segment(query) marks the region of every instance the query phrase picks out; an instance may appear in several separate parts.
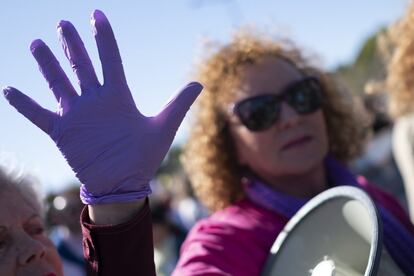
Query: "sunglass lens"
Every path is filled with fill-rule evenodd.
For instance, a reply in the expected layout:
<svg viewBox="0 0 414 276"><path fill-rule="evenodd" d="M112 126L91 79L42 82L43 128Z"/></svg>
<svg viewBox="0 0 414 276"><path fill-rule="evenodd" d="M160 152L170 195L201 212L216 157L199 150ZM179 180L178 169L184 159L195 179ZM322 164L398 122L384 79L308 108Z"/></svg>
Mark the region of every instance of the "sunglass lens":
<svg viewBox="0 0 414 276"><path fill-rule="evenodd" d="M321 88L317 81L313 80L308 80L301 83L294 87L287 95L287 101L298 113L303 114L308 114L313 112L320 108L321 104Z"/></svg>
<svg viewBox="0 0 414 276"><path fill-rule="evenodd" d="M240 119L245 126L249 129L253 131L263 130L271 126L277 119L279 112L280 108L280 104L273 96L265 95L265 96L253 98L240 103L236 106L236 111Z"/></svg>

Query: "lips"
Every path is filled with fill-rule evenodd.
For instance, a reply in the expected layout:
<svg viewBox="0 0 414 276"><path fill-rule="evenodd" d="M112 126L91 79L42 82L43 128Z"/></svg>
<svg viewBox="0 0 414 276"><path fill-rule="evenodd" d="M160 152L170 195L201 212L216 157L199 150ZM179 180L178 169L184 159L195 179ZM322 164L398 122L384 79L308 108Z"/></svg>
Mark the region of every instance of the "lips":
<svg viewBox="0 0 414 276"><path fill-rule="evenodd" d="M296 147L301 146L307 143L312 140L312 137L310 136L301 136L301 137L290 140L290 141L283 145L282 150L286 150L291 149Z"/></svg>
<svg viewBox="0 0 414 276"><path fill-rule="evenodd" d="M51 272L44 275L45 276L56 276L56 274Z"/></svg>

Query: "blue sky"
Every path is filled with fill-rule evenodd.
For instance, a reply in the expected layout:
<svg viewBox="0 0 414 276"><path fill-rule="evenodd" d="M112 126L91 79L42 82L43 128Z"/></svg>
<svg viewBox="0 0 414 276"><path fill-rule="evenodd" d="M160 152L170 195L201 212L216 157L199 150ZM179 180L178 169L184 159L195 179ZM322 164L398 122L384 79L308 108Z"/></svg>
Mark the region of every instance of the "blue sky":
<svg viewBox="0 0 414 276"><path fill-rule="evenodd" d="M277 30L293 39L301 45L320 56L324 67L329 69L353 59L365 38L383 26L395 21L403 13L408 0L350 0L346 1L310 0L247 0L243 1L219 0L104 1L59 1L45 0L31 1L15 0L2 2L2 14L0 21L1 46L0 51L0 86L13 85L29 95L45 107L55 111L57 105L27 47L33 39L41 38L48 44L71 79L76 82L60 47L56 32L56 23L62 19L69 20L75 25L81 35L99 75L100 65L88 18L94 9L103 9L111 22L117 38L131 90L139 109L145 114L155 114L174 91L188 80L192 65L200 52L203 38L225 41L237 26L251 24L265 30ZM47 190L58 190L76 179L74 175L50 139L8 105L4 99L0 99L0 164L17 164L37 176ZM178 131L176 143L185 142L188 125L187 120Z"/></svg>

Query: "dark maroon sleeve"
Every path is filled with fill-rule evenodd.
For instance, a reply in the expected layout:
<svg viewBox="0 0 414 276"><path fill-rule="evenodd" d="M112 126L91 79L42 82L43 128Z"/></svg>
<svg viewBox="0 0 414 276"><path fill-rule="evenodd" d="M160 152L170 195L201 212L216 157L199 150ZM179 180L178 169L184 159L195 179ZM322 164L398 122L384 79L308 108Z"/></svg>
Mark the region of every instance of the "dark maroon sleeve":
<svg viewBox="0 0 414 276"><path fill-rule="evenodd" d="M148 199L143 209L131 220L125 223L117 225L95 225L90 222L87 206L84 208L81 214L81 223L83 235L83 248L87 266L87 271L88 275L105 276L121 275L125 276L132 275L155 275L155 267L154 263L152 231L151 216Z"/></svg>

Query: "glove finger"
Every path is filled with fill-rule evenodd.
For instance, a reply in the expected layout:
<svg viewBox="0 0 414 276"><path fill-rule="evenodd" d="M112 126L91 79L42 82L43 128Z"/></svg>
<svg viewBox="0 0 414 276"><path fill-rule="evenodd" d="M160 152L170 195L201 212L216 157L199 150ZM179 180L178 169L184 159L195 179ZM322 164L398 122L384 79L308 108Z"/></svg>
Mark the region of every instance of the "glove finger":
<svg viewBox="0 0 414 276"><path fill-rule="evenodd" d="M96 41L100 59L101 60L104 79L104 83L117 83L126 84L126 80L121 58L115 37L113 31L109 22L103 12L99 10L95 10L92 15L91 21L94 31L95 39Z"/></svg>
<svg viewBox="0 0 414 276"><path fill-rule="evenodd" d="M61 67L59 63L49 48L42 40L38 39L33 41L30 46L31 51L39 66L41 72L48 83L50 88L53 92L57 100L61 105L65 114L69 110L71 102L73 98L78 96L75 90Z"/></svg>
<svg viewBox="0 0 414 276"><path fill-rule="evenodd" d="M18 90L12 87L4 87L3 92L5 97L12 106L20 113L24 116L34 124L49 135L53 127L53 123L57 116L57 115L50 111L41 107L41 106L29 97Z"/></svg>
<svg viewBox="0 0 414 276"><path fill-rule="evenodd" d="M190 107L196 99L201 92L203 87L200 83L196 82L192 82L188 84L174 96L172 98L166 105L161 113L157 116L157 120L162 120L162 127L176 131L180 125Z"/></svg>
<svg viewBox="0 0 414 276"><path fill-rule="evenodd" d="M82 93L83 92L88 90L88 88L95 88L100 85L91 61L89 56L81 39L77 31L70 21L60 21L58 25L58 29L59 35L65 55L69 61L74 72L77 76Z"/></svg>

